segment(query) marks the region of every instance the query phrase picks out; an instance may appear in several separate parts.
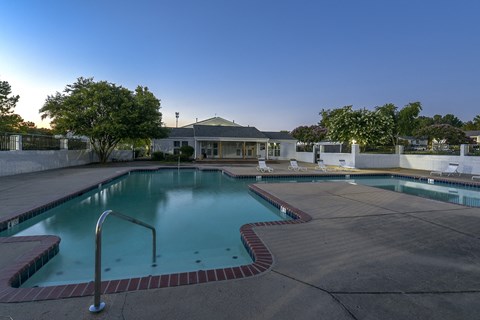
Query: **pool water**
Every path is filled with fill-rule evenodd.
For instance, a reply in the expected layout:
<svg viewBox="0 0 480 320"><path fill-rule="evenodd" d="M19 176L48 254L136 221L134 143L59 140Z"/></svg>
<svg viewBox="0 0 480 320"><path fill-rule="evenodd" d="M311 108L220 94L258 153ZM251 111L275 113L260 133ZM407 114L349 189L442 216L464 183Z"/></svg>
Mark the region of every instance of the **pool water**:
<svg viewBox="0 0 480 320"><path fill-rule="evenodd" d="M246 223L286 220L291 219L274 206L248 190L248 184L255 183L339 181L354 184L359 184L471 206L480 206L480 193L477 188L446 185L433 181L429 183L411 179L387 176L290 178L233 179L217 171L165 170L132 173L62 204L36 217L3 232L0 236L17 236L51 234L61 237L60 252L36 274L24 283L23 287L54 285L92 281L94 276L95 225L102 212L109 209L132 216L155 227L157 232L157 264L152 264L152 243L150 230L130 223L110 215L102 228L102 280L109 280L237 266L253 263L240 238L239 228Z"/></svg>
<svg viewBox="0 0 480 320"><path fill-rule="evenodd" d="M437 182L433 179L429 179L426 181L414 181L404 178L385 178L375 177L377 178L361 179L357 179L351 180L351 183L355 183L384 189L408 194L462 205L473 207L480 207L480 192L479 188L475 187L452 186L441 182Z"/></svg>
<svg viewBox="0 0 480 320"><path fill-rule="evenodd" d="M157 264L152 267L152 231L112 216L107 218L102 231L102 280L109 280L242 265L253 263L240 238L240 226L246 223L292 219L264 200L248 191L247 185L253 181L232 180L220 172L207 172L192 170L164 170L154 172L134 173L58 206L1 234L3 236L14 235L18 236L46 234L58 235L61 239L59 254L25 283L24 287L53 285L92 281L94 274L95 225L102 212L109 209L132 216L155 227L157 234Z"/></svg>

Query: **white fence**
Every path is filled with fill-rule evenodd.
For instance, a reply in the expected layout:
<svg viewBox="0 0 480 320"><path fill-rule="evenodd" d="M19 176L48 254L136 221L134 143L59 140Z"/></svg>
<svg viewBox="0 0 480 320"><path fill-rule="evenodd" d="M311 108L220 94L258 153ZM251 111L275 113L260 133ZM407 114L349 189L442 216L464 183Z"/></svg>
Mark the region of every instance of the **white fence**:
<svg viewBox="0 0 480 320"><path fill-rule="evenodd" d="M92 150L57 150L35 151L4 151L0 152L0 176L5 176L31 172L47 170L88 164L98 162L98 158ZM115 149L109 159L120 161L129 161L133 159L133 154L131 150L126 151L116 150Z"/></svg>
<svg viewBox="0 0 480 320"><path fill-rule="evenodd" d="M330 153L320 152L320 157L326 165L338 165L340 160L345 160L347 165L362 169L400 168L433 171L441 171L446 169L449 163L459 163L459 171L462 173L480 175L480 156L466 156L467 145L462 145L460 154L459 156L449 155L427 155L401 154L401 150L396 154L360 154L358 145L352 145L352 153ZM311 163L315 161L309 161L305 158L303 161Z"/></svg>
<svg viewBox="0 0 480 320"><path fill-rule="evenodd" d="M294 158L298 161L310 163L315 163L315 153L313 152L296 152L296 156Z"/></svg>

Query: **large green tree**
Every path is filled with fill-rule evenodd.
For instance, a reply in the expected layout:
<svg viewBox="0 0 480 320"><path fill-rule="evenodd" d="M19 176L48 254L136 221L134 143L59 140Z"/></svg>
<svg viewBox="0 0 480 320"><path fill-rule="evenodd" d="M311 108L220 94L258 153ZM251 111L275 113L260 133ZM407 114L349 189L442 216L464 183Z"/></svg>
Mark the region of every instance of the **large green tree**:
<svg viewBox="0 0 480 320"><path fill-rule="evenodd" d="M327 134L331 141L336 141L344 143L349 143L355 140L363 149L368 145L387 144L391 141L393 124L393 120L391 116L378 111L370 111L366 109L353 110L351 106L346 106L328 113L328 120L326 121L328 133Z"/></svg>
<svg viewBox="0 0 480 320"><path fill-rule="evenodd" d="M315 143L315 142L319 142L323 140L326 136L326 129L321 127L318 125L314 125L310 126L300 126L291 131L291 135L300 142L301 142L307 145L311 145Z"/></svg>
<svg viewBox="0 0 480 320"><path fill-rule="evenodd" d="M22 116L14 113L14 109L16 105L19 100L19 95L12 95L11 85L6 81L0 81L0 132L8 132L17 131L23 122Z"/></svg>
<svg viewBox="0 0 480 320"><path fill-rule="evenodd" d="M381 107L376 107L376 111L377 111L384 115L392 118L393 122L391 141L392 141L392 145L398 144L398 138L401 136L409 136L413 135L418 126L418 117L422 108L420 102L415 102L407 104L400 111L394 104L390 103L386 104Z"/></svg>
<svg viewBox="0 0 480 320"><path fill-rule="evenodd" d="M472 121L467 121L469 122L464 123L463 129L466 130L480 130L480 115L476 115Z"/></svg>
<svg viewBox="0 0 480 320"><path fill-rule="evenodd" d="M422 128L417 132L417 136L422 137L428 137L429 143L430 145L434 139L441 146L444 144L450 144L455 145L469 142L469 138L466 136L464 131L451 125L447 124L436 124Z"/></svg>
<svg viewBox="0 0 480 320"><path fill-rule="evenodd" d="M418 117L418 125L417 129L419 130L426 127L433 125L436 125L447 124L457 128L461 128L464 124L461 120L454 115L452 114L447 114L443 116L439 114L435 114L433 117L429 117L423 116Z"/></svg>
<svg viewBox="0 0 480 320"><path fill-rule="evenodd" d="M397 116L398 120L397 119L398 127L398 135L402 136L412 136L417 129L419 124L418 119L420 113L422 109L420 102L413 102L406 105L398 112Z"/></svg>
<svg viewBox="0 0 480 320"><path fill-rule="evenodd" d="M123 87L106 81L95 82L92 78L86 78L80 77L75 83L67 85L62 94L58 92L54 95L48 97L44 105L40 110L43 118L50 118L52 127L56 132L65 133L70 132L76 135L83 135L88 137L94 150L102 163L106 162L112 151L122 139L153 138L160 138L165 136L165 130L162 126L162 115L160 111L160 101L146 87L138 86L134 92Z"/></svg>

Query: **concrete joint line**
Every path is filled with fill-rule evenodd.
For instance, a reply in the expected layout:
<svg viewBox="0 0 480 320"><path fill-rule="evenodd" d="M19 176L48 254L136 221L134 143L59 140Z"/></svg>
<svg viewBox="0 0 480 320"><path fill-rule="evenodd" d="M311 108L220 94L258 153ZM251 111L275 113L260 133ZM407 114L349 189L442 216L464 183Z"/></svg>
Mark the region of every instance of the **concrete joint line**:
<svg viewBox="0 0 480 320"><path fill-rule="evenodd" d="M431 221L428 220L424 218L418 217L411 215L411 213L406 213L405 215L415 219L417 219L430 224L458 233L475 239L480 239L480 236L477 236L464 232L448 226Z"/></svg>
<svg viewBox="0 0 480 320"><path fill-rule="evenodd" d="M314 288L323 292L329 295L335 301L351 316L353 320L358 320L358 318L349 310L347 306L342 303L339 298L327 290L309 283L303 281L285 274L272 269L271 272L275 273L281 276L285 277L294 281L310 287Z"/></svg>
<svg viewBox="0 0 480 320"><path fill-rule="evenodd" d="M399 291L397 292L393 291L388 291L382 292L378 291L366 292L368 291L363 292L335 291L330 292L331 294L336 295L423 295L430 294L428 295L455 294L476 294L480 293L480 290L461 290L459 291L403 291L405 292Z"/></svg>

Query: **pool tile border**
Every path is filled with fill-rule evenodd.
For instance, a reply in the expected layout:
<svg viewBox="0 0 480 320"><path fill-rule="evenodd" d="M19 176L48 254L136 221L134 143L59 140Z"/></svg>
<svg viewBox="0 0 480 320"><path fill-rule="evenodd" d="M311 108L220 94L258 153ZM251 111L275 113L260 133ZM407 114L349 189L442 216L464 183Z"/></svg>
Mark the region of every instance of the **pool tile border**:
<svg viewBox="0 0 480 320"><path fill-rule="evenodd" d="M223 268L133 278L103 281L101 287L102 294L106 294L171 287L245 278L258 275L270 269L274 262L272 254L255 232L254 228L261 227L298 224L307 222L312 219L308 214L278 198L262 190L257 185L251 184L248 189L276 207L283 213L293 218L293 220L265 222L246 224L240 228L241 240L253 260L252 264ZM40 244L7 267L1 270L0 283L0 302L4 303L48 300L90 296L94 293L93 282L43 287L25 288L19 288L20 285L58 253L59 249L60 238L53 236L29 236L27 237L10 237L0 238L0 243L9 243L31 241L36 241ZM145 172L163 170L172 170L171 166L170 167L148 168L134 169L114 175L97 184L52 201L46 204L23 213L10 215L0 220L0 231L8 229L9 225L20 223L44 212L49 209L130 173L135 172ZM231 178L242 179L255 179L260 180L264 178L283 180L290 178L345 177L345 175L356 176L389 176L425 181L430 178L426 177L403 174L375 173L364 174L348 173L317 174L271 175L236 175L226 170L214 168L202 168L182 167L178 169L194 169L204 171L220 171ZM455 185L479 187L480 183L456 182L436 177L434 181Z"/></svg>
<svg viewBox="0 0 480 320"><path fill-rule="evenodd" d="M255 276L267 271L272 267L274 260L271 253L255 232L253 228L303 223L312 220L308 214L265 192L253 184L249 189L281 210L295 220L263 222L246 224L240 228L241 240L253 260L252 264L231 267L161 275L102 281L101 290L102 294L108 294L132 291L162 288L238 279ZM0 243L31 241L40 241L41 244L23 256L13 265L8 266L7 270L2 270L2 276L0 280L0 301L9 303L61 299L66 298L92 296L94 292L93 282L43 287L25 288L18 288L32 274L51 259L59 252L60 237L52 236L31 236L29 237L14 237L0 238ZM37 261L43 262L37 269ZM137 171L152 171L143 169Z"/></svg>

